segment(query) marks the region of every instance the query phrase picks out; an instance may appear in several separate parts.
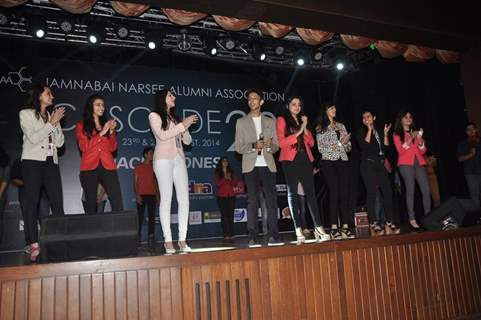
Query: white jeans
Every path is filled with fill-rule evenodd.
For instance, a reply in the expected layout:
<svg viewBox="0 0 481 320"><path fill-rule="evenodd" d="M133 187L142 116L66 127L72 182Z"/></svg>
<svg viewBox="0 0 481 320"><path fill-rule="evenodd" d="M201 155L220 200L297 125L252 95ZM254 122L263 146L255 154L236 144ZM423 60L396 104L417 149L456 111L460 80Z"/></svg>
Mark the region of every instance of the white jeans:
<svg viewBox="0 0 481 320"><path fill-rule="evenodd" d="M189 213L189 199L188 178L187 169L184 158L178 155L173 159L158 159L153 161L153 167L158 183L160 195L160 201L159 212L161 224L165 242L172 242L171 223L171 206L173 187L175 185L176 194L178 205L178 215L179 241L185 241L187 233Z"/></svg>

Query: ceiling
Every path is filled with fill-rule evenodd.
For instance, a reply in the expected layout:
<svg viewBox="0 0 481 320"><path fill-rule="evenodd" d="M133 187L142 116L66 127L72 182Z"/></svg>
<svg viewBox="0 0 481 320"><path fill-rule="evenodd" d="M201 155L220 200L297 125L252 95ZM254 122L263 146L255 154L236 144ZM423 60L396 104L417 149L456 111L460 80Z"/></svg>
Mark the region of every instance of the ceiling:
<svg viewBox="0 0 481 320"><path fill-rule="evenodd" d="M295 26L363 36L437 48L463 51L481 45L481 25L478 18L481 4L479 1L463 1L461 5L451 1L447 2L430 0L416 1L411 0L399 1L372 0L354 1L325 0L321 1L307 0L288 1L284 0L260 0L256 1L236 0L222 1L202 0L129 0L124 2L144 3L156 7L180 9L211 14L228 16L266 22L272 22Z"/></svg>

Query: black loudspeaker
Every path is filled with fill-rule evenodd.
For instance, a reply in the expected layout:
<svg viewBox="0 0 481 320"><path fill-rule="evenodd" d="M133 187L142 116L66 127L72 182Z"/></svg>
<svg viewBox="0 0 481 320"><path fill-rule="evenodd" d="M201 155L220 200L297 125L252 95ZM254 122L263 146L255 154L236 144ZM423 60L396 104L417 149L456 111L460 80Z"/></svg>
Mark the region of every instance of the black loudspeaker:
<svg viewBox="0 0 481 320"><path fill-rule="evenodd" d="M39 241L41 248L42 260L53 261L61 261L85 259L122 257L123 256L136 255L138 243L138 218L136 212L117 212L87 215L85 214L67 215L59 217L49 217L43 220Z"/></svg>
<svg viewBox="0 0 481 320"><path fill-rule="evenodd" d="M440 207L436 208L423 218L422 221L423 226L428 230L448 230L457 228L463 226L470 226L479 223L480 209L472 205L470 200L459 200L454 197L450 197L446 202L442 203Z"/></svg>

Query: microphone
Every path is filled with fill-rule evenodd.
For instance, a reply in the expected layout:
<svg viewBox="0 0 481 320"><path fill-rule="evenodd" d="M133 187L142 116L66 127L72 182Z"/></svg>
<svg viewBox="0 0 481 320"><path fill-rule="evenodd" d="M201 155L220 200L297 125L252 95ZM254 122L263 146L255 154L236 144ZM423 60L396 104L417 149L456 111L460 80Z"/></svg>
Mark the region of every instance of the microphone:
<svg viewBox="0 0 481 320"><path fill-rule="evenodd" d="M259 134L259 141L263 141L264 140L264 136L262 132ZM261 155L262 154L262 150L258 150L258 155Z"/></svg>

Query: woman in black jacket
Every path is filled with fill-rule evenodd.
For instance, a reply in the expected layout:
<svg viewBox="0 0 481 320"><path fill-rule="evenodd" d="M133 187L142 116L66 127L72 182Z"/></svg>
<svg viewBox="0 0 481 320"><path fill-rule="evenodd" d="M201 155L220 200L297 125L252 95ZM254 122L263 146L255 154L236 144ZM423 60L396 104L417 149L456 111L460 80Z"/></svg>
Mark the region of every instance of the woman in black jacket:
<svg viewBox="0 0 481 320"><path fill-rule="evenodd" d="M385 159L385 150L389 145L389 139L388 134L392 124L385 125L383 132L376 129L375 124L376 117L372 111L365 111L361 114L364 127L359 130L357 136L358 143L361 150L361 159L360 170L366 189L366 198L369 218L371 229L371 235L376 236L386 234L399 234L399 228L394 220L393 202L392 200L393 194L387 171L384 165ZM381 192L383 199L383 203L385 211L386 221L384 231L380 226L377 220L375 222L375 211L376 191L378 187ZM380 131L383 136L379 135Z"/></svg>

